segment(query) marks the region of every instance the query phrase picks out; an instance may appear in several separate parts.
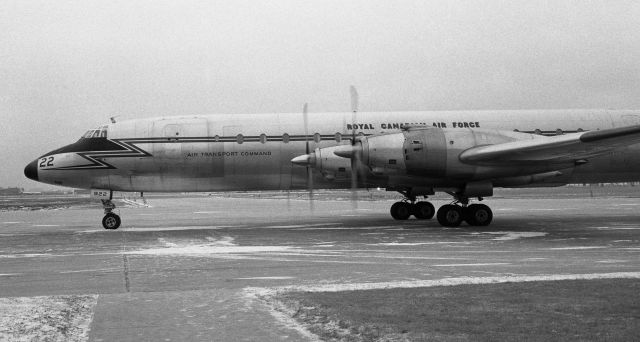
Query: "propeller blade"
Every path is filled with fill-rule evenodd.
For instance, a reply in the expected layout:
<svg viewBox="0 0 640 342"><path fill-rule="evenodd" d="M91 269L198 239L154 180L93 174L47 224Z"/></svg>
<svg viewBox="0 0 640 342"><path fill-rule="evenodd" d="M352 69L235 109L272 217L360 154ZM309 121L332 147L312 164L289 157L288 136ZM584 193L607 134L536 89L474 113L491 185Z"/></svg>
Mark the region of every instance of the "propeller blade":
<svg viewBox="0 0 640 342"><path fill-rule="evenodd" d="M351 104L351 111L355 113L356 112L358 111L358 93L356 89L353 85L350 86Z"/></svg>
<svg viewBox="0 0 640 342"><path fill-rule="evenodd" d="M358 94L356 89L353 85L351 86L350 87L351 103L352 121L352 134L351 145L355 145L356 132L356 128L358 105L359 100L358 98Z"/></svg>
<svg viewBox="0 0 640 342"><path fill-rule="evenodd" d="M308 175L307 183L308 187L309 203L310 209L312 213L314 210L314 195L313 174L313 168L312 168L308 166L307 169L307 177Z"/></svg>
<svg viewBox="0 0 640 342"><path fill-rule="evenodd" d="M352 135L351 144L354 148L356 144L357 111L358 113L359 98L358 93L355 87L351 84L350 89L351 104L352 118ZM355 210L358 207L357 202L358 198L357 194L358 180L358 166L359 162L357 156L356 158L357 152L352 159L351 157L351 168L352 172L351 179L351 195L352 205Z"/></svg>
<svg viewBox="0 0 640 342"><path fill-rule="evenodd" d="M303 107L303 115L305 135L306 167L307 165L307 185L309 200L309 205L312 212L314 211L313 194L313 169L310 164L312 158L310 155L309 134L308 129L308 105L306 102ZM302 164L301 156L293 159L292 161L293 163Z"/></svg>
<svg viewBox="0 0 640 342"><path fill-rule="evenodd" d="M303 107L303 117L305 133L305 140L306 148L305 153L308 155L310 151L309 149L308 132L308 105L306 102Z"/></svg>

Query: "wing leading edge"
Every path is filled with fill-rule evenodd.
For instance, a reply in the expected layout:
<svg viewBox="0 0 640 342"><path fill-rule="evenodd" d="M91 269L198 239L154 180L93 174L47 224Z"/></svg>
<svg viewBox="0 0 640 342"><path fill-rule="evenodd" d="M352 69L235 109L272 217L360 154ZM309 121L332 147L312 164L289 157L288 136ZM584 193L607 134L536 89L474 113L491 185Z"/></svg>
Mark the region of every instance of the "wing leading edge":
<svg viewBox="0 0 640 342"><path fill-rule="evenodd" d="M462 162L470 164L487 165L556 163L561 164L570 163L608 153L619 148L640 143L640 125L578 133L573 133L564 135L526 140L520 140L506 143L473 147L462 152L459 157Z"/></svg>

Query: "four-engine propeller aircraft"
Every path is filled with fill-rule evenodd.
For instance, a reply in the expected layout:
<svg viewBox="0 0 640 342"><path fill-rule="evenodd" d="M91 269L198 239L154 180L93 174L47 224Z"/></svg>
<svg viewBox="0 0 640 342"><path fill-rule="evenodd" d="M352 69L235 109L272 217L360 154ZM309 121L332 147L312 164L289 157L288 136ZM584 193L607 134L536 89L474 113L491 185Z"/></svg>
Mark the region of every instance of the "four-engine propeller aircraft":
<svg viewBox="0 0 640 342"><path fill-rule="evenodd" d="M419 219L431 219L435 214L439 223L445 226L458 226L464 221L473 226L485 226L491 222L493 215L490 207L478 203L470 204L470 200L492 196L494 188L556 186L572 183L627 182L640 180L640 111L574 110L399 112L357 113L357 95L352 88L353 113L327 113L301 114L247 114L192 116L132 120L113 123L88 131L76 142L45 154L27 165L24 171L26 177L41 182L70 187L91 189L91 196L102 200L105 212L103 227L109 229L119 228L121 218L113 212L112 191L137 192L189 192L304 189L309 187L322 188L378 187L400 192L406 199L391 205L391 216L400 221L413 216ZM454 201L436 210L430 202L416 200L431 195L438 191L447 192Z"/></svg>

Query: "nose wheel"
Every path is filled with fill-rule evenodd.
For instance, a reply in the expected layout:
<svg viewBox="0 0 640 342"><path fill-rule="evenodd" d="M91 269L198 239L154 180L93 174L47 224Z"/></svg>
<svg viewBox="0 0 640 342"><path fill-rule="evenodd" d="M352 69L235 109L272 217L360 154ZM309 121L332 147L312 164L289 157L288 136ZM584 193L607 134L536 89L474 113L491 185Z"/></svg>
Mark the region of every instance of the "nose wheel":
<svg viewBox="0 0 640 342"><path fill-rule="evenodd" d="M121 224L121 220L119 216L113 213L106 213L102 220L102 224L105 229L113 230L118 228Z"/></svg>
<svg viewBox="0 0 640 342"><path fill-rule="evenodd" d="M102 224L105 229L114 230L120 227L121 221L120 217L116 214L112 212L116 207L114 203L110 200L102 200L105 215L102 220Z"/></svg>

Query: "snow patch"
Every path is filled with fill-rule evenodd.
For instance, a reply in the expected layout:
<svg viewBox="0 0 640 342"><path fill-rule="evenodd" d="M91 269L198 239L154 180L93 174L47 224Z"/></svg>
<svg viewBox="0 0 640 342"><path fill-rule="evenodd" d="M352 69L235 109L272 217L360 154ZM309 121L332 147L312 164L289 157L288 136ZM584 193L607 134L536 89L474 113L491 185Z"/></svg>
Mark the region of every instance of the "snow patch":
<svg viewBox="0 0 640 342"><path fill-rule="evenodd" d="M524 232L502 231L496 232L491 232L473 233L470 234L474 235L485 234L498 235L502 235L491 240L500 241L505 241L514 240L522 238L543 237L549 234L545 232Z"/></svg>
<svg viewBox="0 0 640 342"><path fill-rule="evenodd" d="M282 252L289 252L295 249L293 247L285 246L232 246L200 245L189 245L191 246L180 247L154 248L127 252L124 254L139 255L212 255L235 254L248 254L259 253Z"/></svg>
<svg viewBox="0 0 640 342"><path fill-rule="evenodd" d="M466 244L469 242L462 242L446 241L442 241L440 242L426 242L404 243L399 242L381 243L369 244L367 245L374 246L414 246L427 245L448 244Z"/></svg>
<svg viewBox="0 0 640 342"><path fill-rule="evenodd" d="M5 341L84 341L88 340L88 334L98 296L94 295L88 295L74 296L63 296L29 297L0 298L0 340Z"/></svg>
<svg viewBox="0 0 640 342"><path fill-rule="evenodd" d="M226 236L219 239L214 237L206 237L207 240L211 242L211 244L209 245L224 246L237 246L234 242L234 238L230 236Z"/></svg>
<svg viewBox="0 0 640 342"><path fill-rule="evenodd" d="M234 238L229 236L225 236L220 238L212 237L207 237L209 243L205 244L195 244L181 245L177 243L167 241L161 238L157 240L165 247L138 250L126 252L125 254L142 255L189 255L193 256L212 255L230 255L260 253L287 252L295 251L298 249L290 246L239 246L234 243Z"/></svg>

